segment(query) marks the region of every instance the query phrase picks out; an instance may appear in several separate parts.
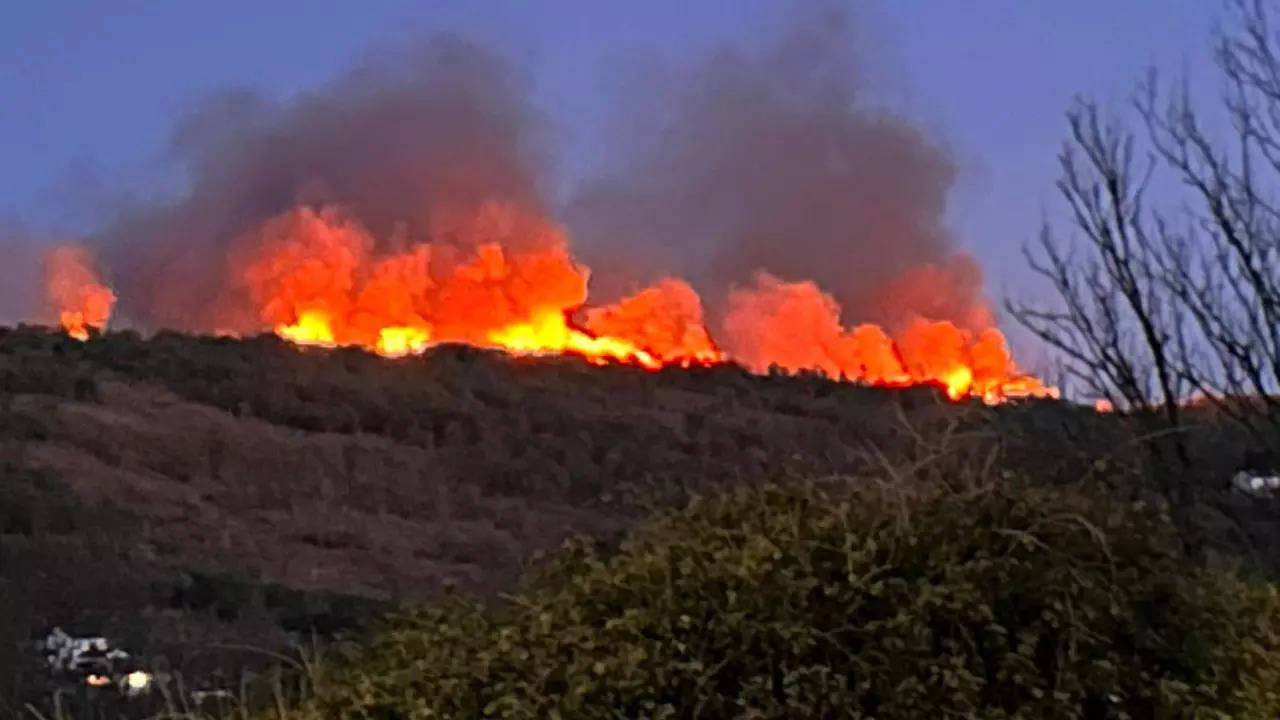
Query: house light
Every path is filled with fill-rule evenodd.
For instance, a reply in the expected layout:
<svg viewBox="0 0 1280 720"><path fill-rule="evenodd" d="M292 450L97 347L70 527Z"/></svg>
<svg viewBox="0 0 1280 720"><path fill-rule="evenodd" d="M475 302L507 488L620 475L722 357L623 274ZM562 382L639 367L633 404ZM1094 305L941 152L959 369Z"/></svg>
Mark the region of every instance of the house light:
<svg viewBox="0 0 1280 720"><path fill-rule="evenodd" d="M147 690L151 684L153 679L150 673L139 670L128 673L125 677L123 683L128 694L138 694Z"/></svg>

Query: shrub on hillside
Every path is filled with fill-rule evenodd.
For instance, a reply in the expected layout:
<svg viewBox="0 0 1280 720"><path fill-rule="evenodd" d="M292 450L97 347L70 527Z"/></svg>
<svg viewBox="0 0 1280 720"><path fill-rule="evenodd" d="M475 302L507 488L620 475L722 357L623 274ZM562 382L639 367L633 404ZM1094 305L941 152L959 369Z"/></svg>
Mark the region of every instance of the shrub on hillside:
<svg viewBox="0 0 1280 720"><path fill-rule="evenodd" d="M348 645L315 679L314 696L297 717L458 718L919 718L928 716L1002 718L1265 718L1280 713L1280 605L1275 588L1185 565L1167 528L1138 511L1056 490L1012 485L996 489L926 494L909 499L840 491L836 496L814 486L747 488L705 500L647 524L608 557L579 542L539 571L500 609L460 604L401 614L361 644Z"/></svg>

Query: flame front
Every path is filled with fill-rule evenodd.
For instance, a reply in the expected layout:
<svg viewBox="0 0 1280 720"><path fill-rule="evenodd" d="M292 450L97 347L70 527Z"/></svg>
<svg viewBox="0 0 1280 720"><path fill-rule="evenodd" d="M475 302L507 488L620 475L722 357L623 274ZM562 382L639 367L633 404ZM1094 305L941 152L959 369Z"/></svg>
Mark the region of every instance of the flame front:
<svg viewBox="0 0 1280 720"><path fill-rule="evenodd" d="M393 245L384 251L361 223L338 210L301 208L280 215L245 237L230 258L231 285L246 299L262 326L299 345L360 346L390 358L420 353L435 343L460 342L523 354L574 354L596 364L625 363L652 370L735 361L758 373L777 367L792 371L811 370L870 384L897 387L926 383L939 385L953 401L975 396L991 403L1022 396L1056 396L1056 390L1017 370L1001 333L990 324L987 308L970 308L971 328L917 316L891 332L873 323L844 328L836 301L811 282L787 282L761 271L751 285L732 289L723 321L725 350L713 342L705 324L701 299L688 282L669 277L612 305L587 307L588 270L572 258L562 230L543 219L503 203L488 203L471 215L441 220L444 242ZM87 338L87 326L105 326L115 296L99 282L86 252L62 248L50 256L48 294L69 333Z"/></svg>
<svg viewBox="0 0 1280 720"><path fill-rule="evenodd" d="M406 326L401 327L391 326L380 329L378 339L374 349L380 354L389 357L397 357L405 355L421 353L428 347L431 339L429 328Z"/></svg>
<svg viewBox="0 0 1280 720"><path fill-rule="evenodd" d="M990 326L974 333L949 322L914 318L893 337L881 326L865 324L846 329L840 325L840 309L833 298L811 282L786 282L767 273L758 273L752 286L734 289L724 327L735 359L759 373L775 365L789 370L818 369L831 376L894 387L926 383L940 385L953 401L973 396L994 404L1010 397L1056 396L1056 390L1017 370L1000 331Z"/></svg>
<svg viewBox="0 0 1280 720"><path fill-rule="evenodd" d="M418 244L394 253L375 253L375 241L362 226L334 210L299 209L276 218L246 240L245 249L233 262L236 283L243 287L262 318L280 336L299 344L360 345L386 356L417 354L437 342L461 342L526 354L577 354L597 364L619 361L657 370L668 364L714 363L725 360L706 334L700 300L690 286L678 280L665 281L611 307L591 309L580 326L570 316L586 303L588 271L570 257L560 229L507 205L490 204L452 228L452 234L465 240L457 244Z"/></svg>
<svg viewBox="0 0 1280 720"><path fill-rule="evenodd" d="M101 329L107 325L116 298L111 289L102 283L94 266L92 255L84 248L77 246L61 246L52 249L45 255L45 302L66 332L78 340L88 340L90 328Z"/></svg>
<svg viewBox="0 0 1280 720"><path fill-rule="evenodd" d="M333 345L335 341L331 320L326 313L316 310L306 310L301 312L294 323L277 325L274 330L280 336L295 343L302 344Z"/></svg>
<svg viewBox="0 0 1280 720"><path fill-rule="evenodd" d="M603 364L611 361L635 363L651 369L660 369L664 362L650 353L623 339L609 336L593 336L570 326L564 313L564 309L539 311L530 322L512 324L491 332L487 338L492 345L517 353L537 354L550 353L571 353L580 355L597 364Z"/></svg>

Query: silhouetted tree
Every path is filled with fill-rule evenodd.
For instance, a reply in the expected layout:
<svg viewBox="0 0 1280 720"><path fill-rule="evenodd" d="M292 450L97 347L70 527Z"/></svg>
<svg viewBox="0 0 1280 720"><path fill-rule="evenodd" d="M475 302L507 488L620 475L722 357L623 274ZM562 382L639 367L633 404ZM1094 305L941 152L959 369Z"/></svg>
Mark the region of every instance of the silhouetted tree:
<svg viewBox="0 0 1280 720"><path fill-rule="evenodd" d="M1186 464L1187 402L1199 398L1249 433L1257 445L1280 448L1280 195L1280 40L1269 24L1274 9L1264 0L1231 0L1230 22L1214 39L1215 60L1224 82L1223 104L1197 109L1184 82L1163 93L1154 70L1139 86L1133 102L1139 133L1105 117L1094 102L1080 99L1067 114L1070 136L1061 155L1059 188L1071 210L1078 241L1064 242L1051 226L1044 229L1036 247L1026 250L1031 268L1051 284L1059 301L1053 308L1009 300L1007 307L1016 320L1065 356L1066 371L1092 395L1109 403L1118 411L1161 416L1176 436L1171 446ZM1161 207L1177 207L1172 213L1145 203L1152 179L1183 189ZM1219 119L1227 121L1224 140L1209 129ZM1171 490L1182 494L1177 473L1166 473Z"/></svg>

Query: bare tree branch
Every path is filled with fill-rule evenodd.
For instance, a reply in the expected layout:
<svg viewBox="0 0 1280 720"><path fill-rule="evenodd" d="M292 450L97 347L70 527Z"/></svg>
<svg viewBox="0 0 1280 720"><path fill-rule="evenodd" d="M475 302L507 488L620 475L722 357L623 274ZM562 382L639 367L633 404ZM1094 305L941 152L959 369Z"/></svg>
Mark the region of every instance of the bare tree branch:
<svg viewBox="0 0 1280 720"><path fill-rule="evenodd" d="M1280 37L1270 26L1270 4L1264 0L1230 0L1231 23L1215 37L1215 59L1224 84L1220 104L1196 107L1185 81L1163 93L1154 70L1138 86L1134 101L1142 138L1104 118L1095 104L1081 99L1067 113L1069 140L1059 157L1061 173L1058 185L1076 231L1071 243L1061 241L1051 227L1045 227L1035 247L1024 249L1031 270L1048 282L1058 301L1053 308L1008 300L1006 306L1015 319L1062 355L1065 372L1094 397L1105 399L1120 411L1160 416L1174 430L1184 426L1187 403L1196 398L1211 404L1262 444L1280 452L1280 201ZM1168 178L1185 192L1179 200L1153 210L1145 204L1152 177ZM1179 442L1177 452L1185 462L1186 448Z"/></svg>

